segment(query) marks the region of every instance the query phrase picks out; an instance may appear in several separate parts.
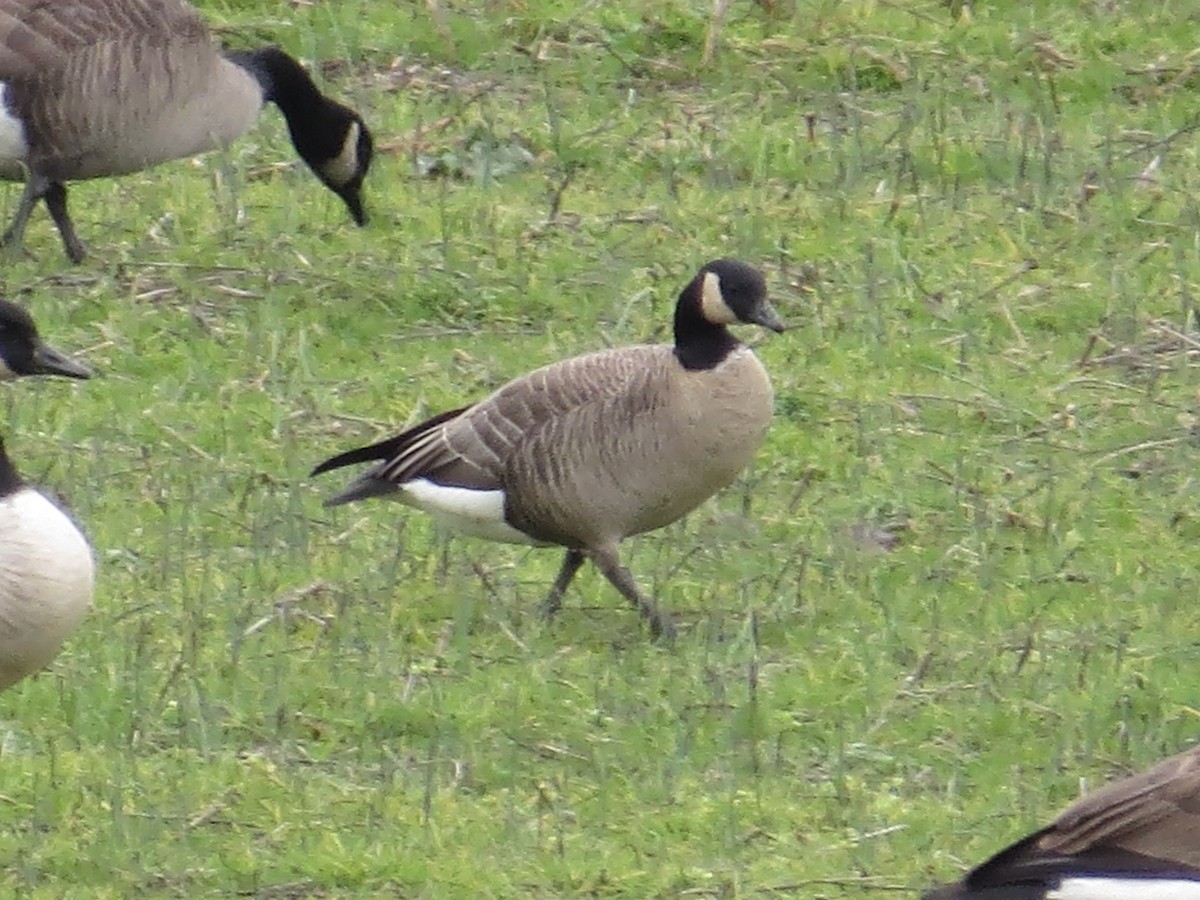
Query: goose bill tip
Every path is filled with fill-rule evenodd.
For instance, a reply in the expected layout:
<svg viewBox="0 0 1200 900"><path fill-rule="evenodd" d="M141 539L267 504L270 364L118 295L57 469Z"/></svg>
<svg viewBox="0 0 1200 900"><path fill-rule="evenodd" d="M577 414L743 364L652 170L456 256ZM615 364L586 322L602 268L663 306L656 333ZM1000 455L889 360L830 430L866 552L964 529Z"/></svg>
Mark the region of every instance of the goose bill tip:
<svg viewBox="0 0 1200 900"><path fill-rule="evenodd" d="M45 344L41 344L35 349L33 360L37 374L54 375L78 379L91 379L95 374L91 369L76 361L50 346Z"/></svg>
<svg viewBox="0 0 1200 900"><path fill-rule="evenodd" d="M352 191L341 192L340 194L347 208L352 219L357 226L364 227L368 222L368 218L362 200L360 192L356 189Z"/></svg>
<svg viewBox="0 0 1200 900"><path fill-rule="evenodd" d="M772 307L765 305L757 310L752 320L755 323L771 330L776 333L782 333L786 331L789 326L778 314Z"/></svg>

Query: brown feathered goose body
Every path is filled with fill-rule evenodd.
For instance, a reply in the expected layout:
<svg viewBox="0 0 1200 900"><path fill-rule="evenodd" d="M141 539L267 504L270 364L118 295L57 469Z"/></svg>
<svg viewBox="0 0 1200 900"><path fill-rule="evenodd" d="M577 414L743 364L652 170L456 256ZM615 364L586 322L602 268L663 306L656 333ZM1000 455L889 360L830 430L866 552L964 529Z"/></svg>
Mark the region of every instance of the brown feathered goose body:
<svg viewBox="0 0 1200 900"><path fill-rule="evenodd" d="M549 365L509 383L486 399L448 419L400 436L395 456L335 499L339 503L383 493L438 514L438 510L405 486L418 479L449 486L505 493L504 514L514 542L553 544L580 549L656 529L677 520L737 477L758 450L772 415L773 395L768 376L756 355L745 346L737 348L716 369L697 372L682 369L670 346L648 345L600 351Z"/></svg>

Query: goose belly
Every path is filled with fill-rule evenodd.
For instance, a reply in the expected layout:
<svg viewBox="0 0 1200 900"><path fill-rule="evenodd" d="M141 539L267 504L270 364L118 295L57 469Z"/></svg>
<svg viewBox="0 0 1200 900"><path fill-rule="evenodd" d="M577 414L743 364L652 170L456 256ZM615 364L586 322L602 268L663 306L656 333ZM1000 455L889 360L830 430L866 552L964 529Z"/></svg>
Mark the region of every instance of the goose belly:
<svg viewBox="0 0 1200 900"><path fill-rule="evenodd" d="M758 440L747 441L737 454L730 453L730 447L725 447L720 455L697 456L689 460L680 460L678 469L653 480L628 485L625 496L630 505L631 517L624 530L628 534L638 534L657 529L676 521L699 506L706 500L733 482L751 461L761 442L761 435Z"/></svg>
<svg viewBox="0 0 1200 900"><path fill-rule="evenodd" d="M405 482L395 496L403 502L426 512L442 525L456 532L497 542L545 546L545 542L540 541L510 525L505 516L506 496L504 490L480 490L443 485L421 478Z"/></svg>
<svg viewBox="0 0 1200 900"><path fill-rule="evenodd" d="M70 519L44 496L29 488L0 501L0 690L46 665L56 656L64 640L80 623L90 605L93 591L94 565L89 545Z"/></svg>

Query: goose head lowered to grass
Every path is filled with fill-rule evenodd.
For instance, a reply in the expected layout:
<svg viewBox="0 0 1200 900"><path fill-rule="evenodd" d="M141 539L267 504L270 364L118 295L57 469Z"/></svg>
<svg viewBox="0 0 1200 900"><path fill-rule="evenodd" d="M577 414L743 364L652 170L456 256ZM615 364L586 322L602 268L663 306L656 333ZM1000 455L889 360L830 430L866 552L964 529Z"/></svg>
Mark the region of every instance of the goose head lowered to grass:
<svg viewBox="0 0 1200 900"><path fill-rule="evenodd" d="M71 260L78 263L86 253L67 209L66 182L134 173L166 161L229 145L252 126L266 101L275 103L284 115L294 147L320 180L342 199L357 225L366 223L361 186L374 153L371 135L359 113L323 95L303 67L279 48L224 52L217 46L198 11L181 0L0 0L0 178L25 181L24 193L2 243L19 247L31 212L39 200L44 201Z"/></svg>

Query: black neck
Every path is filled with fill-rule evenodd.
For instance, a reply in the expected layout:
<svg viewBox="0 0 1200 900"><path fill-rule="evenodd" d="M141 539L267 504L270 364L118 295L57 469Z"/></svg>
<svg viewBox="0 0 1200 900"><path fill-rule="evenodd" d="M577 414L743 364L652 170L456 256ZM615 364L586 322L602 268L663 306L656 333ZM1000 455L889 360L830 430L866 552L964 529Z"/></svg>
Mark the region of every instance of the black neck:
<svg viewBox="0 0 1200 900"><path fill-rule="evenodd" d="M31 374L33 347L33 342L37 338L31 338L28 333L12 327L0 328L0 363L14 375L18 376Z"/></svg>
<svg viewBox="0 0 1200 900"><path fill-rule="evenodd" d="M298 62L275 46L258 50L228 52L227 57L253 75L262 87L264 99L275 103L284 115L292 142L301 157L326 184L340 193L340 186L329 183L324 165L342 151L349 127L356 118L352 112L322 94L307 72Z"/></svg>
<svg viewBox="0 0 1200 900"><path fill-rule="evenodd" d="M0 498L16 493L24 484L10 459L5 451L3 439L0 437Z"/></svg>
<svg viewBox="0 0 1200 900"><path fill-rule="evenodd" d="M681 293L676 306L674 321L675 355L686 370L699 370L715 368L740 344L724 325L712 323L703 316L701 306L703 280L699 275Z"/></svg>
<svg viewBox="0 0 1200 900"><path fill-rule="evenodd" d="M302 121L306 118L316 118L316 114L323 106L326 100L306 70L293 58L277 47L267 47L251 51L227 51L225 56L251 74L258 82L262 89L265 102L274 102L281 110L291 127L295 121Z"/></svg>

